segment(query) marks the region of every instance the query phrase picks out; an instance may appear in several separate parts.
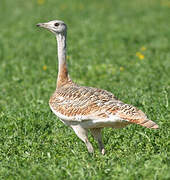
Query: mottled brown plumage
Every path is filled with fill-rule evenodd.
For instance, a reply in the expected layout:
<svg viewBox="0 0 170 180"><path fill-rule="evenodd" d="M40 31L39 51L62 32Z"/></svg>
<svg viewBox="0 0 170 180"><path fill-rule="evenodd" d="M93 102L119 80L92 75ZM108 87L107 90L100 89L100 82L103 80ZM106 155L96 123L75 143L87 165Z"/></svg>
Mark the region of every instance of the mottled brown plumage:
<svg viewBox="0 0 170 180"><path fill-rule="evenodd" d="M56 90L50 99L49 104L53 112L66 124L72 127L75 132L80 139L85 143L89 152L93 152L93 148L91 144L88 139L87 130L89 129L94 137L98 142L100 150L104 155L104 146L102 142L101 133L102 128L107 127L117 128L121 128L133 123L138 124L145 127L157 129L158 125L152 121L148 119L146 115L142 111L131 105L124 103L120 101L111 93L105 90L100 89L91 87L80 86L74 83L69 77L66 62L66 26L64 22L55 20L45 23L38 24L38 26L43 27L49 30L55 34L57 39L58 45L58 50L59 70Z"/></svg>
<svg viewBox="0 0 170 180"><path fill-rule="evenodd" d="M73 83L71 83L56 89L49 102L51 108L57 112L58 112L63 115L69 117L67 118L71 117L71 119L67 119L67 121L75 121L74 125L77 120L78 123L82 121L87 121L90 119L88 118L100 119L105 118L109 118L109 115L116 115L125 120L127 125L133 123L135 123L143 126L149 128L157 128L158 126L153 122L147 119L146 115L140 110L139 110L131 105L127 104L124 103L120 101L111 93L105 90L100 89L96 88L79 86ZM101 128L105 127L104 123ZM124 126L123 122L122 125Z"/></svg>

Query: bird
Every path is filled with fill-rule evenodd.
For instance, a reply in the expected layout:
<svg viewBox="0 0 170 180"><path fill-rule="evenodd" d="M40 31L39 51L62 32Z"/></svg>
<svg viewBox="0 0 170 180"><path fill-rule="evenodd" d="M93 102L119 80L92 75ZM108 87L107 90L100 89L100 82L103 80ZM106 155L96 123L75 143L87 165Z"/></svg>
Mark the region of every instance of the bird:
<svg viewBox="0 0 170 180"><path fill-rule="evenodd" d="M92 145L88 138L88 132L90 131L95 140L98 142L100 152L104 155L105 151L104 145L102 141L102 129L106 127L117 128L121 128L125 127L130 124L137 124L147 128L158 129L158 125L154 122L148 119L144 112L140 110L132 105L124 103L116 98L114 94L105 90L93 87L81 86L74 82L72 80L69 75L66 60L66 48L67 26L63 21L59 20L53 20L48 22L42 23L38 23L37 26L48 30L53 33L56 37L57 42L58 62L58 75L57 80L56 89L49 101L49 105L52 111L65 125L69 126L73 129L75 133L85 144L89 153L95 153Z"/></svg>

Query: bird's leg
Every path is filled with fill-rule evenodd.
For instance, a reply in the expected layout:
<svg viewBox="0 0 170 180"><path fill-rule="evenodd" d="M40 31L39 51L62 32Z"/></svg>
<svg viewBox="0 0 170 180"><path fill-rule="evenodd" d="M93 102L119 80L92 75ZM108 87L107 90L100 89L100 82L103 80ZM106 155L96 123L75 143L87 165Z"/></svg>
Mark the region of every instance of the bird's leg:
<svg viewBox="0 0 170 180"><path fill-rule="evenodd" d="M101 153L102 153L104 156L105 152L104 146L102 140L101 128L92 128L94 129L90 129L91 133L94 137L96 141L98 141L99 148Z"/></svg>
<svg viewBox="0 0 170 180"><path fill-rule="evenodd" d="M80 126L78 125L73 125L75 126L71 126L78 137L85 143L89 153L93 153L94 151L92 145L89 141L88 138L88 131Z"/></svg>

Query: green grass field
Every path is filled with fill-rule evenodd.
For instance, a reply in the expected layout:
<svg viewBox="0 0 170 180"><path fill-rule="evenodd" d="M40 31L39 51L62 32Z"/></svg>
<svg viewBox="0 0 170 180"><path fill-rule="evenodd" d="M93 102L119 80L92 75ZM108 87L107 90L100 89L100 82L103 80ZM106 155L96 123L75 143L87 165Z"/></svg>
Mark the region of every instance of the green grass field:
<svg viewBox="0 0 170 180"><path fill-rule="evenodd" d="M74 0L64 0L60 1L54 0L32 0L28 1L16 0L1 0L0 5L0 129L0 179L58 179L121 180L152 180L161 180L170 179L170 133L169 129L170 115L170 0L164 0L88 0L84 1ZM68 26L68 62L70 74L73 80L81 85L98 87L112 92L125 103L132 104L142 110L154 121L160 126L159 130L147 129L133 124L123 129L114 130L110 128L103 130L103 139L107 154L103 156L99 152L97 144L89 134L89 138L95 149L95 155L89 155L84 144L69 127L65 126L50 110L48 103L49 98L55 89L57 73L57 53L55 37L50 33L35 26L38 22L45 22L54 19L60 19L66 22Z"/></svg>

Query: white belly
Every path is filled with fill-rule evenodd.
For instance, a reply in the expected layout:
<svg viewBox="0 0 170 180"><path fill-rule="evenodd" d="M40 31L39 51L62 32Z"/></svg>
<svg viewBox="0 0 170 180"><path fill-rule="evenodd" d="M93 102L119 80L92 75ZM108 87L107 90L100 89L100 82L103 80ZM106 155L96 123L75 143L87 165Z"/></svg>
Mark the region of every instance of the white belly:
<svg viewBox="0 0 170 180"><path fill-rule="evenodd" d="M122 128L130 124L129 122L125 120L120 118L119 116L115 115L111 115L107 118L100 118L93 116L85 116L81 115L73 116L75 117L69 116L69 117L62 114L58 112L57 112L50 106L51 109L56 116L65 124L70 126L75 125L79 125L84 128L100 128L107 127L118 128Z"/></svg>

